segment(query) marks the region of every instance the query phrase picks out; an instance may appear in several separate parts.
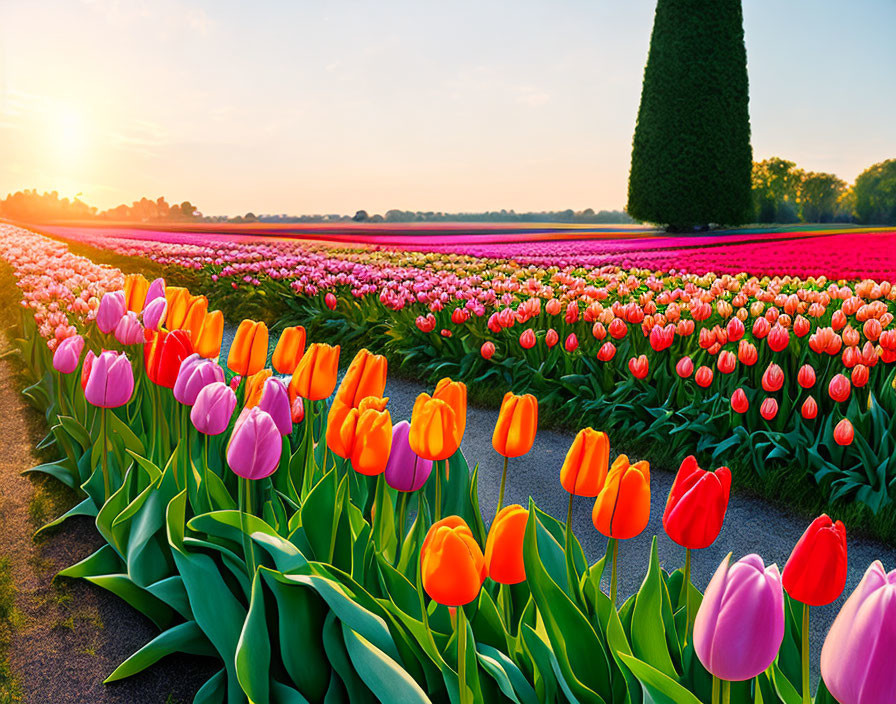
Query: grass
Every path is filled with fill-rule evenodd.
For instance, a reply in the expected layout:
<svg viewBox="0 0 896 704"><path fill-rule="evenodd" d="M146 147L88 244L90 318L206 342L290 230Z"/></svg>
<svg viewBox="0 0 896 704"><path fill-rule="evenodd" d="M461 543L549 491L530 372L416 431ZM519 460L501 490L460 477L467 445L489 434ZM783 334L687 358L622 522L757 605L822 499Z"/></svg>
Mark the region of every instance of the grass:
<svg viewBox="0 0 896 704"><path fill-rule="evenodd" d="M8 557L2 557L0 561L0 704L15 704L22 701L22 694L18 683L10 668L8 656L11 634L15 627L18 614L15 605L17 590L11 570L11 563Z"/></svg>

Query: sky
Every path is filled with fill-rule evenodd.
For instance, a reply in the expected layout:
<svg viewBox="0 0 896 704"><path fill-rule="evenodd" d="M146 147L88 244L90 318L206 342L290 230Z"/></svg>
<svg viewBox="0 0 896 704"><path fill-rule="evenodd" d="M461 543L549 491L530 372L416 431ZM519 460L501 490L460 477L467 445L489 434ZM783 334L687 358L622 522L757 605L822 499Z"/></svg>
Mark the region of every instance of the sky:
<svg viewBox="0 0 896 704"><path fill-rule="evenodd" d="M206 214L384 212L391 208L453 212L510 209L521 211L624 208L632 138L656 0L377 0L299 0L246 3L235 0L1 0L0 5L0 196L24 188L58 191L104 208L164 194L171 203L189 199ZM870 164L896 156L895 0L744 0L754 157L783 156L808 170L833 172L850 182Z"/></svg>

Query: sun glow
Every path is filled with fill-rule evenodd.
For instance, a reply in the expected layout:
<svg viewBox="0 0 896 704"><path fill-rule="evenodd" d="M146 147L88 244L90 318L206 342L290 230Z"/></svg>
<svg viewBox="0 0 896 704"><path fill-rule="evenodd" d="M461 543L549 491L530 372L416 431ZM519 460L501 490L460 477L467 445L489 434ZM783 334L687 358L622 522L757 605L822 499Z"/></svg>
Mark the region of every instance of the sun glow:
<svg viewBox="0 0 896 704"><path fill-rule="evenodd" d="M62 166L72 166L85 155L88 144L87 127L82 113L71 105L60 105L48 115L46 144L51 156Z"/></svg>

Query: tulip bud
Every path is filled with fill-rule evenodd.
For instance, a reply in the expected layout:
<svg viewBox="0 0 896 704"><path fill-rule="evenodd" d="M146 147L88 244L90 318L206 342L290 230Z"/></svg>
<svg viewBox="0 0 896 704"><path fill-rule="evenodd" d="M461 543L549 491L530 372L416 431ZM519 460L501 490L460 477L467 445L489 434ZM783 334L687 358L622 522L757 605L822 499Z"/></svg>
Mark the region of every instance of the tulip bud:
<svg viewBox="0 0 896 704"><path fill-rule="evenodd" d="M721 467L714 472L701 470L694 456L688 456L682 463L671 488L663 517L663 525L670 538L679 545L691 549L703 549L713 544L721 529L729 500L731 481L731 471L726 467Z"/></svg>
<svg viewBox="0 0 896 704"><path fill-rule="evenodd" d="M131 364L126 355L110 351L104 351L92 361L84 393L87 401L96 407L111 408L122 406L129 402L134 390L133 370Z"/></svg>
<svg viewBox="0 0 896 704"><path fill-rule="evenodd" d="M519 338L519 343L523 349L531 349L536 343L536 337L534 331L531 329L525 329L521 334Z"/></svg>
<svg viewBox="0 0 896 704"><path fill-rule="evenodd" d="M849 379L842 374L836 374L831 380L829 384L829 396L836 402L844 402L849 398L851 391L851 384Z"/></svg>
<svg viewBox="0 0 896 704"><path fill-rule="evenodd" d="M762 387L766 392L771 393L779 391L782 387L784 382L784 376L782 368L776 364L771 363L762 376Z"/></svg>
<svg viewBox="0 0 896 704"><path fill-rule="evenodd" d="M490 528L486 544L485 560L488 576L497 583L510 585L525 581L526 577L523 556L523 546L527 522L529 515L528 511L518 504L503 507L498 513Z"/></svg>
<svg viewBox="0 0 896 704"><path fill-rule="evenodd" d="M305 413L304 410L304 399L297 397L291 402L291 417L293 425L303 422Z"/></svg>
<svg viewBox="0 0 896 704"><path fill-rule="evenodd" d="M533 444L537 428L538 412L538 404L536 398L530 394L519 396L508 391L503 398L492 440L494 449L500 454L508 458L521 456L529 451Z"/></svg>
<svg viewBox="0 0 896 704"><path fill-rule="evenodd" d="M190 413L191 422L198 431L206 435L218 435L224 432L228 426L236 405L236 397L234 391L223 382L214 382L201 388L197 395Z"/></svg>
<svg viewBox="0 0 896 704"><path fill-rule="evenodd" d="M803 403L801 407L801 414L804 419L811 420L817 417L818 409L817 403L813 396L808 396Z"/></svg>
<svg viewBox="0 0 896 704"><path fill-rule="evenodd" d="M417 398L413 407L409 437L409 444L414 453L423 458L435 461L447 459L457 451L460 443L460 436L457 429L457 420L455 410L445 401L433 398L422 392Z"/></svg>
<svg viewBox="0 0 896 704"><path fill-rule="evenodd" d="M201 389L211 383L224 381L224 371L217 363L201 358L197 353L193 353L182 360L173 389L173 395L179 403L190 406L194 404Z"/></svg>
<svg viewBox="0 0 896 704"><path fill-rule="evenodd" d="M745 328L741 320L735 317L730 319L726 327L729 342L737 342L745 335Z"/></svg>
<svg viewBox="0 0 896 704"><path fill-rule="evenodd" d="M430 477L433 465L432 461L418 456L412 450L409 441L411 426L407 421L401 421L393 426L391 448L385 471L385 478L388 485L398 491L411 492L421 489Z"/></svg>
<svg viewBox="0 0 896 704"><path fill-rule="evenodd" d="M289 435L292 431L292 416L287 387L280 379L270 377L265 380L260 401L258 405L261 410L266 411L272 418L281 436Z"/></svg>
<svg viewBox="0 0 896 704"><path fill-rule="evenodd" d="M649 464L644 460L631 465L626 455L619 455L611 467L603 487L597 497L592 514L594 527L605 536L620 539L626 539L634 537L643 531L649 519L650 507L650 479Z"/></svg>
<svg viewBox="0 0 896 704"><path fill-rule="evenodd" d="M695 380L698 386L705 388L711 385L713 380L713 373L712 369L706 366L702 366L697 369L695 376Z"/></svg>
<svg viewBox="0 0 896 704"><path fill-rule="evenodd" d="M77 369L81 353L84 346L84 338L80 335L74 335L65 339L59 344L54 352L52 364L54 369L61 373L68 374L73 373Z"/></svg>
<svg viewBox="0 0 896 704"><path fill-rule="evenodd" d="M685 356L680 359L676 365L676 373L682 378L689 378L693 372L694 366L690 356Z"/></svg>
<svg viewBox="0 0 896 704"><path fill-rule="evenodd" d="M145 311L149 304L153 301L159 298L164 298L166 293L166 285L163 278L156 278L148 286L142 308Z"/></svg>
<svg viewBox="0 0 896 704"><path fill-rule="evenodd" d="M303 326L286 327L281 333L272 358L272 365L278 373L292 376L304 353L306 338L306 332Z"/></svg>
<svg viewBox="0 0 896 704"><path fill-rule="evenodd" d="M113 332L121 319L126 314L126 305L123 291L106 292L102 298L97 312L96 321L97 326L103 333L108 334Z"/></svg>
<svg viewBox="0 0 896 704"><path fill-rule="evenodd" d="M546 332L545 339L545 343L548 348L553 348L557 344L559 340L559 336L557 332L552 327Z"/></svg>
<svg viewBox="0 0 896 704"><path fill-rule="evenodd" d="M482 345L480 349L480 353L483 359L488 360L492 358L495 353L495 345L490 341L485 341Z"/></svg>
<svg viewBox="0 0 896 704"><path fill-rule="evenodd" d="M596 497L603 486L608 472L609 440L606 434L589 427L579 431L566 455L561 471L561 483L564 489L571 494L579 496Z"/></svg>
<svg viewBox="0 0 896 704"><path fill-rule="evenodd" d="M353 359L336 393L336 397L351 407L358 407L363 398L372 397L381 397L385 391L387 372L387 361L384 356L371 354L368 350L361 348Z"/></svg>
<svg viewBox="0 0 896 704"><path fill-rule="evenodd" d="M805 364L799 369L797 380L799 385L803 388L808 389L815 385L816 375L814 368L809 364Z"/></svg>
<svg viewBox="0 0 896 704"><path fill-rule="evenodd" d="M326 307L330 310L335 310L337 306L337 297L331 292L329 292L325 295L324 300Z"/></svg>
<svg viewBox="0 0 896 704"><path fill-rule="evenodd" d="M268 345L268 330L266 324L246 319L242 321L238 328L229 352L227 363L228 368L235 373L245 376L255 374L264 366L267 359Z"/></svg>
<svg viewBox="0 0 896 704"><path fill-rule="evenodd" d="M778 403L773 397L768 397L762 401L760 408L760 414L766 421L770 421L776 417L778 410Z"/></svg>
<svg viewBox="0 0 896 704"><path fill-rule="evenodd" d="M854 436L854 427L848 419L844 418L835 426L833 434L834 439L837 444L843 446L848 446L853 442Z"/></svg>
<svg viewBox="0 0 896 704"><path fill-rule="evenodd" d="M114 330L115 339L121 344L127 346L141 344L145 341L144 334L144 330L136 314L129 310L125 315L121 317Z"/></svg>
<svg viewBox="0 0 896 704"><path fill-rule="evenodd" d="M607 341L600 347L596 356L597 356L598 361L605 362L611 361L615 355L616 351L615 345L611 342Z"/></svg>
<svg viewBox="0 0 896 704"><path fill-rule="evenodd" d="M151 333L152 337L149 343L144 346L144 362L147 375L152 382L160 386L171 389L175 386L181 364L184 360L194 352L188 333L179 330L172 332L160 331Z"/></svg>
<svg viewBox="0 0 896 704"><path fill-rule="evenodd" d="M168 306L167 300L163 295L155 298L148 302L143 310L143 324L146 330L158 331L165 322Z"/></svg>
<svg viewBox="0 0 896 704"><path fill-rule="evenodd" d="M321 343L313 343L301 359L295 370L289 385L290 398L293 399L298 396L314 401L328 398L332 393L336 385L340 345L332 346Z"/></svg>
<svg viewBox="0 0 896 704"><path fill-rule="evenodd" d="M730 403L732 408L736 413L743 414L747 412L749 408L749 402L743 388L737 388L732 394Z"/></svg>
<svg viewBox="0 0 896 704"><path fill-rule="evenodd" d="M649 362L647 357L643 354L636 358L631 358L628 363L629 370L634 377L640 379L644 379L648 375L649 369Z"/></svg>
<svg viewBox="0 0 896 704"><path fill-rule="evenodd" d="M274 421L270 415L259 407L256 406L250 409L244 409L237 420L227 448L226 457L228 465L235 474L246 479L255 480L262 479L274 473L279 465L282 449L281 439Z"/></svg>
<svg viewBox="0 0 896 704"><path fill-rule="evenodd" d="M699 660L711 674L723 680L740 681L751 679L766 670L775 659L783 641L784 631L784 602L780 575L776 564L766 568L759 555L748 555L730 566L730 554L722 562L708 585L694 622L694 648Z"/></svg>
<svg viewBox="0 0 896 704"><path fill-rule="evenodd" d="M475 600L488 573L485 559L468 526L459 516L449 516L431 525L421 548L420 565L423 588L433 601L446 606L462 606Z"/></svg>
<svg viewBox="0 0 896 704"><path fill-rule="evenodd" d="M824 606L838 599L845 588L847 576L847 547L845 527L841 521L833 522L827 515L823 514L812 522L796 544L782 574L782 581L785 591L794 599L810 606Z"/></svg>
<svg viewBox="0 0 896 704"><path fill-rule="evenodd" d="M722 374L730 374L734 372L737 360L733 352L724 349L719 355L717 361L717 367Z"/></svg>

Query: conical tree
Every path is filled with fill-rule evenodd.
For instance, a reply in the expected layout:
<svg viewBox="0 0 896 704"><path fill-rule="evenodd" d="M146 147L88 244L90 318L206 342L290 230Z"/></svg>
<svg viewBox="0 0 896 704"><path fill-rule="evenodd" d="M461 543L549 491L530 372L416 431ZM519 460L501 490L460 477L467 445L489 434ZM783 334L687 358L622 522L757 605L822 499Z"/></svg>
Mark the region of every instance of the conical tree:
<svg viewBox="0 0 896 704"><path fill-rule="evenodd" d="M709 224L737 225L748 221L751 213L751 180L752 158L748 104L749 100L741 0L658 0L634 137L627 210L635 219L662 224L675 231Z"/></svg>

